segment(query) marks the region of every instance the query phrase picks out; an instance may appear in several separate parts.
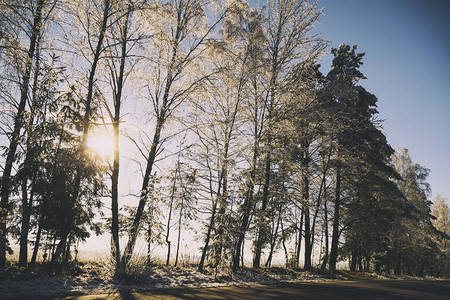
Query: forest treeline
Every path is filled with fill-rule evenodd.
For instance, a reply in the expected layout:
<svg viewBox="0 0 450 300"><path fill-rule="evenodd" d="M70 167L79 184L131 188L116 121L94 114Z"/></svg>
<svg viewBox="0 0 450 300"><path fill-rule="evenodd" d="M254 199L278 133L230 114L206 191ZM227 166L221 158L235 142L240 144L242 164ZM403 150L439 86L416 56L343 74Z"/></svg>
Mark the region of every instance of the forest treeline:
<svg viewBox="0 0 450 300"><path fill-rule="evenodd" d="M13 242L20 245L18 264L23 267L36 265L38 253L49 253L48 261L54 265L70 261L78 242L86 240L93 231L111 234L111 254L117 278L126 273L140 235L150 244L159 244L167 250L167 264L178 264L182 235L195 233L202 247L190 250L198 254L197 269L212 268L219 272L233 272L244 266L244 257L252 257L252 267L270 267L276 253L282 253L286 267L309 269L315 267L334 271L338 261L348 261L351 270L420 275L450 276L449 209L444 199L439 198L432 209L431 192L426 180L429 170L412 161L406 149L395 150L386 140L376 111L377 98L359 84L366 78L360 69L364 55L356 47L344 44L330 50L334 60L327 75L320 72L320 58L329 51L329 45L314 29L323 15L318 2L302 0L267 1L256 7L244 0L205 1L199 0L0 0L0 89L1 155L0 269L8 268L7 254ZM112 137L113 156L108 160L90 150L88 142L92 132L108 129ZM120 190L129 179L140 184L133 192L134 201L123 202L127 190ZM119 145L124 139L135 146L134 152L121 153ZM124 161L135 166L136 172L123 174ZM95 215L105 215L102 222L94 222ZM315 248L320 255L313 259Z"/></svg>

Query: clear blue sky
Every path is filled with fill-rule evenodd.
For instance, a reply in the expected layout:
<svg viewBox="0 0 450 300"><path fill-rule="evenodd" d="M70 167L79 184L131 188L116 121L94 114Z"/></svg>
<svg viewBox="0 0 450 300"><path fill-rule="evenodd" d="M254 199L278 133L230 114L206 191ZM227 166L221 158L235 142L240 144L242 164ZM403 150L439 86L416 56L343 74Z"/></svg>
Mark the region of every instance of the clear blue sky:
<svg viewBox="0 0 450 300"><path fill-rule="evenodd" d="M432 170L428 180L434 194L438 193L449 199L450 195L450 0L319 0L319 7L324 7L324 15L317 29L323 37L332 43L332 47L337 47L340 43L357 44L360 52L366 52L361 69L368 79L360 83L368 90L378 97L379 118L385 120L383 127L390 144L397 147L408 147L413 161ZM332 58L328 56L322 60L323 72L327 72Z"/></svg>

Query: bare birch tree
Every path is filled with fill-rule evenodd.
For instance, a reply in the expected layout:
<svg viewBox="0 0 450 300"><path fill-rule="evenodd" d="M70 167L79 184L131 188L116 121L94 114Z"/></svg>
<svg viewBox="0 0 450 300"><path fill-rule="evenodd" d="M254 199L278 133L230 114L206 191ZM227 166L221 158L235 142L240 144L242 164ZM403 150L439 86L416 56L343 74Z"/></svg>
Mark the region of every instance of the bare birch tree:
<svg viewBox="0 0 450 300"><path fill-rule="evenodd" d="M163 127L174 112L185 100L193 96L199 89L204 81L212 75L201 65L205 50L211 45L211 39L215 28L222 18L223 11L212 24L208 24L206 14L207 1L195 0L175 0L162 3L156 3L152 13L142 17L149 18L148 29L152 34L152 38L146 50L148 60L147 69L154 73L147 78L147 96L153 107L153 112L155 119L150 148L146 158L146 164L139 198L139 202L121 264L126 265L132 256L147 199L149 182L158 152L164 140L162 137Z"/></svg>

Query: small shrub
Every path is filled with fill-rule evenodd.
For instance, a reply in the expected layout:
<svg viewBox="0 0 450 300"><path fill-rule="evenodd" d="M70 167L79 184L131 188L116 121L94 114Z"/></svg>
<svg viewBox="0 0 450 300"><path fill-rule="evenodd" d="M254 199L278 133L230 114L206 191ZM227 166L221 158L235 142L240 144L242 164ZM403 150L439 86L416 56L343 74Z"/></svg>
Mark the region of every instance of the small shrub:
<svg viewBox="0 0 450 300"><path fill-rule="evenodd" d="M104 281L113 281L127 285L149 283L152 273L151 264L148 263L146 256L136 255L132 257L132 258L124 269L119 269L116 273L116 264L114 258L111 256L106 257L101 263L100 270L98 276Z"/></svg>

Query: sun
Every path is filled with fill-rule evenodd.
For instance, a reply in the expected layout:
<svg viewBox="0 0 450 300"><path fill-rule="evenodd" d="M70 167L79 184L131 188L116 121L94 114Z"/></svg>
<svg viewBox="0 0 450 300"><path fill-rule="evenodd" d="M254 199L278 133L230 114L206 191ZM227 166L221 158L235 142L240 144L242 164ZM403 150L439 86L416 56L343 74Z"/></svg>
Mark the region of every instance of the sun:
<svg viewBox="0 0 450 300"><path fill-rule="evenodd" d="M88 137L86 144L89 149L94 152L99 156L105 159L110 159L112 158L114 154L113 145L113 141L112 137L107 134L98 133L94 133Z"/></svg>

